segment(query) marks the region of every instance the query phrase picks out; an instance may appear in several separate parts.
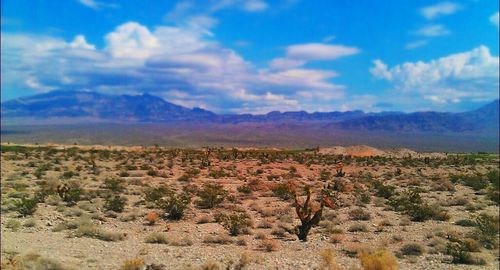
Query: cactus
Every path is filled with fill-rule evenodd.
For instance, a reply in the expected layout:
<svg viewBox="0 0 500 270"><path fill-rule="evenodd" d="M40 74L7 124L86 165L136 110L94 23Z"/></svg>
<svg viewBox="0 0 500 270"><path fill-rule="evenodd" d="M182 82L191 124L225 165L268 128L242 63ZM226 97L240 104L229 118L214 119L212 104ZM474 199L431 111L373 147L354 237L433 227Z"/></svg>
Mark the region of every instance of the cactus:
<svg viewBox="0 0 500 270"><path fill-rule="evenodd" d="M332 200L328 197L326 193L327 189L323 189L319 209L317 206L313 207L310 203L312 192L310 187L305 187L305 191L307 196L305 202L302 204L300 204L297 194L295 192L295 200L294 205L298 216L301 221L301 225L297 226L295 232L298 237L300 241L307 241L307 237L312 227L318 224L321 219L322 214L324 206L327 206L333 208L333 204Z"/></svg>

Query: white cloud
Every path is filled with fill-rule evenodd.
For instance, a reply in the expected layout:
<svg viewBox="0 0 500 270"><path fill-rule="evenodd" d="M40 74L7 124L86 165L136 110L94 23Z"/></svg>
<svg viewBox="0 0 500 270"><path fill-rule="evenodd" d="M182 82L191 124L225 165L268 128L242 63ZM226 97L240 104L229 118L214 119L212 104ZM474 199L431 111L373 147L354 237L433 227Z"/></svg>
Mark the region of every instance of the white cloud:
<svg viewBox="0 0 500 270"><path fill-rule="evenodd" d="M455 3L451 2L442 2L437 4L430 6L425 7L420 10L421 15L425 17L426 19L430 20L446 15L450 15L456 12L461 9L461 6Z"/></svg>
<svg viewBox="0 0 500 270"><path fill-rule="evenodd" d="M152 54L152 50L161 46L158 40L146 27L134 22L129 22L117 27L114 32L107 34L105 38L108 45L107 49L108 49L112 56L116 57L137 58L147 58Z"/></svg>
<svg viewBox="0 0 500 270"><path fill-rule="evenodd" d="M286 56L284 57L273 59L270 64L271 67L275 69L284 69L300 67L310 61L319 61L334 60L339 58L356 54L360 52L359 48L340 45L332 45L320 43L309 43L305 44L299 44L288 46L286 49Z"/></svg>
<svg viewBox="0 0 500 270"><path fill-rule="evenodd" d="M91 44L88 43L83 35L77 35L74 39L69 45L70 48L79 49L95 50L95 46Z"/></svg>
<svg viewBox="0 0 500 270"><path fill-rule="evenodd" d="M427 99L436 102L456 102L464 98L476 99L483 98L494 98L498 96L499 78L499 57L491 55L488 48L483 45L470 51L451 55L427 62L408 62L389 68L382 61L378 60L374 60L374 67L369 70L376 78L387 80L393 84L397 90L408 93L417 92Z"/></svg>
<svg viewBox="0 0 500 270"><path fill-rule="evenodd" d="M246 0L243 5L243 9L250 12L262 11L268 8L268 4L264 1L260 0Z"/></svg>
<svg viewBox="0 0 500 270"><path fill-rule="evenodd" d="M98 10L98 9L105 8L117 8L120 7L116 4L110 3L106 3L94 0L78 0L79 3L87 7Z"/></svg>
<svg viewBox="0 0 500 270"><path fill-rule="evenodd" d="M405 49L410 50L422 47L427 45L428 43L428 41L426 40L419 40L411 42L410 42L405 45Z"/></svg>
<svg viewBox="0 0 500 270"><path fill-rule="evenodd" d="M497 12L495 13L489 17L489 19L490 23L491 23L498 28L499 28L499 12Z"/></svg>
<svg viewBox="0 0 500 270"><path fill-rule="evenodd" d="M444 25L438 24L433 24L435 25L431 25L425 26L419 29L414 33L421 36L430 37L434 37L447 35L451 33Z"/></svg>
<svg viewBox="0 0 500 270"><path fill-rule="evenodd" d="M330 45L319 43L311 43L307 44L302 44L289 46L287 49L287 56L294 59L300 59L308 61L315 60L331 60L346 56L354 55L360 52L359 48L345 46L341 45Z"/></svg>
<svg viewBox="0 0 500 270"><path fill-rule="evenodd" d="M215 41L212 36L196 27L188 25L178 26L161 26L150 28L135 22L128 22L118 26L105 36L105 43L102 49L90 44L82 34L69 41L54 37L24 34L2 33L2 90L12 91L28 88L39 91L46 91L51 89L92 90L115 94L147 92L161 96L173 102L185 105L202 107L220 112L250 109L261 111L269 109L289 109L314 108L314 104L328 100L342 98L344 93L344 87L330 82L337 74L332 71L302 68L275 70L264 69L258 70L231 49L225 48ZM349 50L337 54L326 50L308 54L306 50L297 50L295 46L290 54L305 59L333 59L343 54L350 54Z"/></svg>

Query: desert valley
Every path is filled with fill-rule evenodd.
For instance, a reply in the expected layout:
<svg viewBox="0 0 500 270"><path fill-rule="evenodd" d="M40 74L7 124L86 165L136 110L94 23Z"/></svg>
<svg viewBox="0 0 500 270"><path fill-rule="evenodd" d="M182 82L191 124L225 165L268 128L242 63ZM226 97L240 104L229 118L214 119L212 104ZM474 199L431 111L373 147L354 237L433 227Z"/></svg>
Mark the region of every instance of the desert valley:
<svg viewBox="0 0 500 270"><path fill-rule="evenodd" d="M2 269L498 269L498 195L499 189L498 154L481 154L426 153L403 149L382 150L366 146L319 148L299 150L240 148L173 149L155 146L142 147L57 145L20 145L3 143L1 147L2 237Z"/></svg>

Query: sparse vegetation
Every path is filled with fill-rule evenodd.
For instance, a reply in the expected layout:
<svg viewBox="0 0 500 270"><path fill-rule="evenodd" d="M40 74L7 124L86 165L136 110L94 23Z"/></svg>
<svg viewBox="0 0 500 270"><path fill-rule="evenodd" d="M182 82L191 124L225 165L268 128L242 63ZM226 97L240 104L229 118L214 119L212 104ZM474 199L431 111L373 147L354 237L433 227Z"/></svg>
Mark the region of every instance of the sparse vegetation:
<svg viewBox="0 0 500 270"><path fill-rule="evenodd" d="M358 255L362 269L399 269L397 259L389 252L376 247L384 247L396 253L403 267L426 268L430 259L434 268L450 268L450 263L497 266L498 230L498 161L498 155L422 153L410 156L354 156L327 154L317 149L297 150L252 149L244 150L219 148L193 149L169 149L157 146L128 149L103 146L94 148L81 146L64 149L41 146L24 148L23 152L5 151L2 143L2 246L2 269L9 269L5 263L25 260L24 254L10 253L14 245L59 251L64 264L75 260L66 258L74 247L93 256L82 259L77 268L95 268L106 260L106 267L114 269L200 269L202 262L191 262L194 252L204 253L209 245L210 252L219 259L214 263L207 263L202 267L239 270L249 267L261 269L275 268L277 261L282 269L289 269L303 264L316 269L345 269ZM133 245L137 252L125 254L122 244ZM244 250L252 250L251 255L239 255ZM32 264L47 261L34 258ZM119 253L122 259L113 262ZM124 241L116 243L107 243L102 241ZM297 242L297 238L311 244Z"/></svg>

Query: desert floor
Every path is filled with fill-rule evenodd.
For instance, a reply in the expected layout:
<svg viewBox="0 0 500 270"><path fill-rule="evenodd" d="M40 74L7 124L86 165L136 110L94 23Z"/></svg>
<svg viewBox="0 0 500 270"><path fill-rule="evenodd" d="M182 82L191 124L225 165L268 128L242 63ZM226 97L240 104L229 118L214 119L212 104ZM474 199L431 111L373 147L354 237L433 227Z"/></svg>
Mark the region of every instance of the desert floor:
<svg viewBox="0 0 500 270"><path fill-rule="evenodd" d="M3 144L1 159L1 249L2 269L498 269L498 163L498 154L466 154L420 153L405 149L381 150L365 146L297 150L236 148L172 149L156 147L133 147ZM299 206L308 206L312 214L322 210L321 220L313 226L306 241L300 241L295 233L301 222L295 210ZM311 201L306 205L306 190L310 190Z"/></svg>

